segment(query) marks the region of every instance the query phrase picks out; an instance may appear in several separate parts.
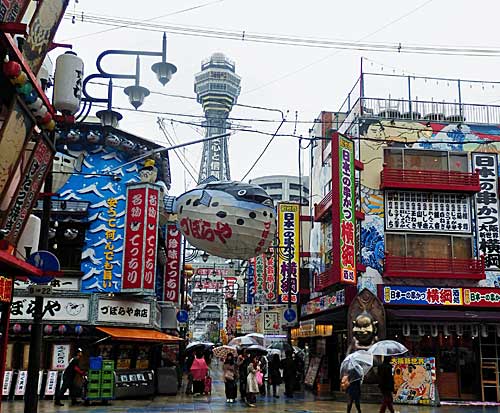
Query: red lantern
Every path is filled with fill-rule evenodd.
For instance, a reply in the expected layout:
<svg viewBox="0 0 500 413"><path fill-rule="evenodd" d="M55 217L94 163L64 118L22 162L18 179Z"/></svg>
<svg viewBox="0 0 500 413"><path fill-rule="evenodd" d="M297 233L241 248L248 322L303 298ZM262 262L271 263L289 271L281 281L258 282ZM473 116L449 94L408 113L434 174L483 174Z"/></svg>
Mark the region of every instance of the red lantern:
<svg viewBox="0 0 500 413"><path fill-rule="evenodd" d="M52 325L46 325L44 328L44 333L48 335L50 335L52 333L53 329Z"/></svg>
<svg viewBox="0 0 500 413"><path fill-rule="evenodd" d="M14 61L8 61L8 56L4 62L3 69L4 75L10 78L16 78L21 72L21 65L18 63Z"/></svg>
<svg viewBox="0 0 500 413"><path fill-rule="evenodd" d="M68 328L64 325L60 325L58 328L58 330L59 334L64 335L66 333L67 329Z"/></svg>
<svg viewBox="0 0 500 413"><path fill-rule="evenodd" d="M39 121L40 124L43 125L47 124L48 123L52 120L52 116L51 113L47 112Z"/></svg>
<svg viewBox="0 0 500 413"><path fill-rule="evenodd" d="M19 334L22 330L22 325L17 323L13 325L13 332L17 334Z"/></svg>

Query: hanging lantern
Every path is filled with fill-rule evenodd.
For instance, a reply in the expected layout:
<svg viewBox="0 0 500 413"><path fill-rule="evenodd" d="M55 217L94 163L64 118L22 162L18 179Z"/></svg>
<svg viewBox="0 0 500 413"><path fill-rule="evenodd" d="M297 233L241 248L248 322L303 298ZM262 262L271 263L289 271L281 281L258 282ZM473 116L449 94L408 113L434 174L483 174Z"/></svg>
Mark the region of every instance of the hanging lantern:
<svg viewBox="0 0 500 413"><path fill-rule="evenodd" d="M74 329L75 333L75 334L80 335L83 333L83 327L80 325L75 325Z"/></svg>
<svg viewBox="0 0 500 413"><path fill-rule="evenodd" d="M463 336L463 325L459 324L456 325L456 331L458 337Z"/></svg>
<svg viewBox="0 0 500 413"><path fill-rule="evenodd" d="M276 228L275 219L275 212L272 199L260 186L238 182L217 182L200 185L196 188L181 195L175 202L174 209L178 216L180 230L190 244L212 255L232 259L247 259L266 251L275 237Z"/></svg>
<svg viewBox="0 0 500 413"><path fill-rule="evenodd" d="M44 326L44 333L48 335L52 334L53 329L52 325L49 324Z"/></svg>
<svg viewBox="0 0 500 413"><path fill-rule="evenodd" d="M433 337L437 337L438 335L438 326L434 324L432 325L431 326L431 336Z"/></svg>
<svg viewBox="0 0 500 413"><path fill-rule="evenodd" d="M64 114L74 115L79 110L80 106L84 65L83 60L72 51L68 51L57 58L55 71L53 101L54 108Z"/></svg>
<svg viewBox="0 0 500 413"><path fill-rule="evenodd" d="M21 324L17 323L13 325L13 331L16 335L17 334L21 333L22 329L22 328Z"/></svg>
<svg viewBox="0 0 500 413"><path fill-rule="evenodd" d="M28 331L30 334L32 330L32 326L30 323L28 326Z"/></svg>
<svg viewBox="0 0 500 413"><path fill-rule="evenodd" d="M6 77L12 78L16 78L20 74L22 70L21 66L18 62L12 61L10 61L8 56L6 56L4 60L3 68L3 72Z"/></svg>
<svg viewBox="0 0 500 413"><path fill-rule="evenodd" d="M409 323L404 323L402 328L403 336L407 337L410 336L411 332L411 328Z"/></svg>
<svg viewBox="0 0 500 413"><path fill-rule="evenodd" d="M418 335L422 337L425 336L425 329L424 325L418 325Z"/></svg>
<svg viewBox="0 0 500 413"><path fill-rule="evenodd" d="M60 335L64 335L67 331L67 327L64 325L60 325L59 324L58 331Z"/></svg>
<svg viewBox="0 0 500 413"><path fill-rule="evenodd" d="M471 326L471 336L474 338L478 337L479 333L479 329L477 324L476 326L475 324Z"/></svg>
<svg viewBox="0 0 500 413"><path fill-rule="evenodd" d="M481 325L481 337L486 338L488 337L488 328L485 324Z"/></svg>
<svg viewBox="0 0 500 413"><path fill-rule="evenodd" d="M445 336L449 336L451 335L450 332L450 328L448 324L445 324L443 327L443 332Z"/></svg>
<svg viewBox="0 0 500 413"><path fill-rule="evenodd" d="M19 85L16 89L18 93L24 95L24 96L28 96L33 90L33 88L31 84L29 83L25 83L24 85L20 86Z"/></svg>
<svg viewBox="0 0 500 413"><path fill-rule="evenodd" d="M53 131L55 128L56 124L54 120L53 119L48 122L49 123L43 124L41 125L42 129L49 130L49 131Z"/></svg>
<svg viewBox="0 0 500 413"><path fill-rule="evenodd" d="M27 76L25 72L21 71L19 75L17 77L13 78L10 79L10 80L13 85L17 85L21 86L25 84L28 80Z"/></svg>

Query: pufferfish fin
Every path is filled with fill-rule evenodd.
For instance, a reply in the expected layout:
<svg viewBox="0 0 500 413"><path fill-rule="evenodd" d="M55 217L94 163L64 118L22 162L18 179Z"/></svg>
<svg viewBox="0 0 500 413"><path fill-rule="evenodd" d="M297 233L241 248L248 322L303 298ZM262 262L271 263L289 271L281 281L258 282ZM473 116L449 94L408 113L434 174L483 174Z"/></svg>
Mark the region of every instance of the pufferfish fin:
<svg viewBox="0 0 500 413"><path fill-rule="evenodd" d="M206 191L204 190L203 189L201 199L200 197L199 202L201 205L210 206L210 205L212 198L212 196Z"/></svg>

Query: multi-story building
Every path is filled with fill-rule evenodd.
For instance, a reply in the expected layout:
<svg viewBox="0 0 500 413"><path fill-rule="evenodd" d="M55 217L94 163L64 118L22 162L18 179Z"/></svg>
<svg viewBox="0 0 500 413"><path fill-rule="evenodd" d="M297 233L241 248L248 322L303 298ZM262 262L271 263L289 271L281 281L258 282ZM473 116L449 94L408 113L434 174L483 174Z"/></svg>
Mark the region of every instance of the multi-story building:
<svg viewBox="0 0 500 413"><path fill-rule="evenodd" d="M303 177L300 180L298 176L282 175L272 175L270 176L259 177L249 180L250 183L258 185L264 189L276 202L283 201L299 202L305 205L309 205L309 177Z"/></svg>
<svg viewBox="0 0 500 413"><path fill-rule="evenodd" d="M499 400L500 320L498 309L500 302L500 236L498 222L498 167L500 107L463 101L466 90L496 87L495 83L456 80L390 76L383 79L380 74L363 73L338 113L321 113L311 132L318 139L314 147L310 191L321 194L321 198L314 206L315 225L311 234L311 258L317 267L314 279L315 298L303 306L303 320L334 324L336 334L326 342L336 360L328 362L333 390L338 386L338 362L347 351L349 330L347 306L358 290L369 289L381 302L385 310L385 327L381 335L401 342L408 348L412 357L433 357L437 366L420 385L438 389L440 399ZM355 221L346 219L346 196L352 188ZM428 84L449 86L444 102ZM406 97L400 99L386 98L395 90L406 90ZM346 229L351 225L356 229L350 238ZM449 96L449 90L457 91L456 96ZM378 90L378 94L370 95L368 90ZM392 88L379 94L384 86ZM425 97L426 87L432 95Z"/></svg>

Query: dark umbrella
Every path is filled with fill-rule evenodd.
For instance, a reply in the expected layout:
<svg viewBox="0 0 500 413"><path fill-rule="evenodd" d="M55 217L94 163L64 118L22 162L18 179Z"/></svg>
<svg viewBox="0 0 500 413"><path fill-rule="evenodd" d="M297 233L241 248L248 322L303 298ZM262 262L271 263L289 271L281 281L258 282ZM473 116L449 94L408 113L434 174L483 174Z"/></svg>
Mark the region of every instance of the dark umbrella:
<svg viewBox="0 0 500 413"><path fill-rule="evenodd" d="M268 350L264 347L260 345L255 344L246 348L247 352L250 353L256 353L266 355L268 352Z"/></svg>

